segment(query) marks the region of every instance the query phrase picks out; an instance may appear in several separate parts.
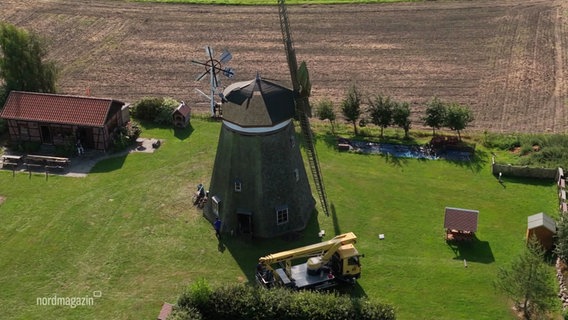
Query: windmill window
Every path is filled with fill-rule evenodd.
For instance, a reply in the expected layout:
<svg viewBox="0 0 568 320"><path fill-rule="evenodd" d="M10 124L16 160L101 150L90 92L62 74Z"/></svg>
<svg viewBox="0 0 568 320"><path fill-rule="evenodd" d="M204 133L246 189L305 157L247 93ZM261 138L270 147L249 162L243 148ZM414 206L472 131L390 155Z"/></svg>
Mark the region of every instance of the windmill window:
<svg viewBox="0 0 568 320"><path fill-rule="evenodd" d="M296 182L298 182L300 178L299 171L300 170L296 168L295 170L294 168L294 174Z"/></svg>
<svg viewBox="0 0 568 320"><path fill-rule="evenodd" d="M220 209L221 203L221 199L217 196L216 195L212 197L212 209L213 213L217 216L219 216Z"/></svg>
<svg viewBox="0 0 568 320"><path fill-rule="evenodd" d="M242 190L242 183L239 179L235 179L234 184L234 191L237 192L241 192Z"/></svg>
<svg viewBox="0 0 568 320"><path fill-rule="evenodd" d="M288 207L287 206L283 206L281 207L277 207L276 210L277 225L279 225L287 223L289 218L288 209Z"/></svg>
<svg viewBox="0 0 568 320"><path fill-rule="evenodd" d="M295 138L293 134L291 137L290 135L290 142L291 148L294 148L295 146Z"/></svg>

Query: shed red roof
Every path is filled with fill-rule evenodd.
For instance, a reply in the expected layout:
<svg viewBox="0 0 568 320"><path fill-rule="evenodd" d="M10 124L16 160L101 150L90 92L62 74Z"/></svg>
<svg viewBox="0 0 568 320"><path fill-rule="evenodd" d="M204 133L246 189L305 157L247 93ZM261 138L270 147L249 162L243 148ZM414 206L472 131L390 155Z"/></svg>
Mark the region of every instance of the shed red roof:
<svg viewBox="0 0 568 320"><path fill-rule="evenodd" d="M191 110L191 108L183 102L174 110L174 112L178 112L185 117L186 117L190 114Z"/></svg>
<svg viewBox="0 0 568 320"><path fill-rule="evenodd" d="M0 118L8 119L54 123L69 124L94 127L102 127L105 123L113 102L124 105L124 103L116 100L101 98L39 93L15 91L11 91L0 115Z"/></svg>
<svg viewBox="0 0 568 320"><path fill-rule="evenodd" d="M462 231L477 232L478 217L479 211L475 210L463 209L459 208L445 207L445 213L444 228Z"/></svg>

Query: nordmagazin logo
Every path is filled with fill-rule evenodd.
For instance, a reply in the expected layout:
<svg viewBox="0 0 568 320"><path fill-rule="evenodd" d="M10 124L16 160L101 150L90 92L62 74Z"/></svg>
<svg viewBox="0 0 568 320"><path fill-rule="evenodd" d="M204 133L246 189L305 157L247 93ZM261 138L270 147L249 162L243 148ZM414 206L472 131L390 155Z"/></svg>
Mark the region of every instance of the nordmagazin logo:
<svg viewBox="0 0 568 320"><path fill-rule="evenodd" d="M94 291L92 295L80 296L58 296L57 294L53 294L53 296L39 297L36 298L36 305L41 306L64 306L72 308L76 308L78 306L93 306L96 298L100 298L102 295L102 291Z"/></svg>

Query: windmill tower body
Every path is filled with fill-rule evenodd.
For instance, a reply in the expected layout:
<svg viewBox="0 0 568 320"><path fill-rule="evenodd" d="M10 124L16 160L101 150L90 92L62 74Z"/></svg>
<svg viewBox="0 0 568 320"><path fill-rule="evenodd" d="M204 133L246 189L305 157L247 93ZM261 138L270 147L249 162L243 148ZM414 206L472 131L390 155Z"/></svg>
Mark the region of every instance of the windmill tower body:
<svg viewBox="0 0 568 320"><path fill-rule="evenodd" d="M210 184L209 200L204 211L205 216L212 221L217 217L222 220L222 233L250 235L263 238L269 238L304 229L307 225L315 206L299 147L292 119L294 115L294 100L292 91L276 84L258 78L254 80L235 83L225 88L224 95L227 101L224 105L223 120L214 167Z"/></svg>

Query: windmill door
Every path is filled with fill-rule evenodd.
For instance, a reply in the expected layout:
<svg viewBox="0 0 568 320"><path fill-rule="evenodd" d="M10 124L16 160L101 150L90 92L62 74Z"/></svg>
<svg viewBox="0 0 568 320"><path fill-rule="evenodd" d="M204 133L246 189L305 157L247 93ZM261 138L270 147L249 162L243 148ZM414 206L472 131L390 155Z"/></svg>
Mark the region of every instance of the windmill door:
<svg viewBox="0 0 568 320"><path fill-rule="evenodd" d="M252 213L250 210L244 209L237 209L237 219L239 234L246 237L252 237L253 224L252 219Z"/></svg>

